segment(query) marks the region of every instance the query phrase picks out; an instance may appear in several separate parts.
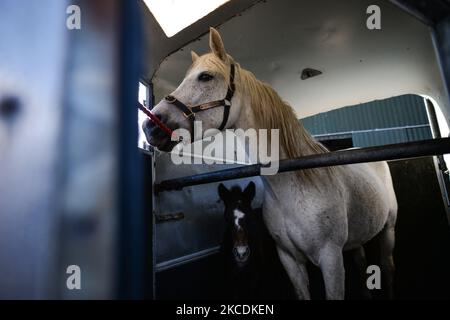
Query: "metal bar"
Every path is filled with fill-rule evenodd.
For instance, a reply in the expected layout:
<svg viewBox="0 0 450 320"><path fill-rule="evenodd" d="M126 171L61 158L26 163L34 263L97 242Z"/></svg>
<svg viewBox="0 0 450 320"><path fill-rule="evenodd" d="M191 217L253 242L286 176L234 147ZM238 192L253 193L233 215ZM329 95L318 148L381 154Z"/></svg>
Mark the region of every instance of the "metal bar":
<svg viewBox="0 0 450 320"><path fill-rule="evenodd" d="M120 35L120 44L118 62L120 66L117 115L119 120L118 133L117 137L119 145L118 151L119 155L119 176L118 183L120 187L117 194L119 209L119 216L117 227L119 237L117 242L119 253L117 257L118 266L117 271L118 281L116 289L116 297L122 299L141 299L153 297L152 253L151 240L152 226L151 221L152 217L146 210L150 205L144 201L143 190L144 186L144 178L148 178L148 170L144 170L144 157L138 153L136 146L138 139L138 133L136 129L137 119L137 110L131 106L135 106L135 102L138 97L138 91L141 56L141 34L139 5L138 1L121 1L117 2L120 13L118 20L118 31ZM146 184L147 188L146 192L151 192L151 184Z"/></svg>
<svg viewBox="0 0 450 320"><path fill-rule="evenodd" d="M450 153L450 138L441 138L421 141L395 144L356 149L347 150L307 156L293 159L281 160L279 163L279 169L278 173L315 168L358 163L419 157ZM185 187L203 184L243 178L256 176L260 176L260 170L263 166L261 163L229 169L178 178L163 181L155 186L155 192L175 190L180 190Z"/></svg>
<svg viewBox="0 0 450 320"><path fill-rule="evenodd" d="M167 261L161 262L156 265L156 272L160 272L169 269L173 268L189 263L196 261L200 259L205 258L214 254L216 254L220 252L220 246L216 246L211 248L210 248L197 252L176 258Z"/></svg>
<svg viewBox="0 0 450 320"><path fill-rule="evenodd" d="M409 129L422 128L429 127L429 124L423 124L419 125L414 125L398 127L379 128L363 130L358 130L339 132L330 133L322 134L314 134L313 137L315 138L319 138L331 136L350 135L357 133L381 132L387 131L400 130Z"/></svg>

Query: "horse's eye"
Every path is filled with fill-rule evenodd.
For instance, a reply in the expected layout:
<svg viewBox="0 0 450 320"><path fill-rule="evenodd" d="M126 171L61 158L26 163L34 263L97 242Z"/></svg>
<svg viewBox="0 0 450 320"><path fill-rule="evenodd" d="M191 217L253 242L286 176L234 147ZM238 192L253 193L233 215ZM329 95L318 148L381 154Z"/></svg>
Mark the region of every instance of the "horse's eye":
<svg viewBox="0 0 450 320"><path fill-rule="evenodd" d="M202 73L198 76L198 80L202 82L206 82L212 80L213 78L213 76L211 74L204 72Z"/></svg>

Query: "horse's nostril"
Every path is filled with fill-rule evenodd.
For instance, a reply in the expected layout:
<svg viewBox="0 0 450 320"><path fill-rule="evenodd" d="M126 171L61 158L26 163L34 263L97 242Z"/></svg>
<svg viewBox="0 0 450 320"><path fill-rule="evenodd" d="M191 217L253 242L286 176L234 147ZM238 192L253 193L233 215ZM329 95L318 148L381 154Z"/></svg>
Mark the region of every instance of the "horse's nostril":
<svg viewBox="0 0 450 320"><path fill-rule="evenodd" d="M142 125L142 128L145 133L147 130L151 130L155 125L150 119L145 119Z"/></svg>

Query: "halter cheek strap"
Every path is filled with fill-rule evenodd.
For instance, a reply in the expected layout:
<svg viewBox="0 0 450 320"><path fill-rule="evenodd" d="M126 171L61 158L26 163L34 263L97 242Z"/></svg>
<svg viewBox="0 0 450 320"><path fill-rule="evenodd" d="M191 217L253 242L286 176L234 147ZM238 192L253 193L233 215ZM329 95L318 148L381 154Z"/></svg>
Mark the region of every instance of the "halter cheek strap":
<svg viewBox="0 0 450 320"><path fill-rule="evenodd" d="M195 118L196 113L207 110L213 108L220 107L224 107L224 111L223 118L222 122L218 129L218 130L222 131L225 127L228 121L230 111L231 103L235 90L235 85L234 81L235 73L235 68L234 64L231 64L230 75L230 79L228 89L226 95L224 99L209 102L193 106L187 105L170 95L165 97L166 102L170 103L177 107L190 122L191 124L191 128L193 131Z"/></svg>

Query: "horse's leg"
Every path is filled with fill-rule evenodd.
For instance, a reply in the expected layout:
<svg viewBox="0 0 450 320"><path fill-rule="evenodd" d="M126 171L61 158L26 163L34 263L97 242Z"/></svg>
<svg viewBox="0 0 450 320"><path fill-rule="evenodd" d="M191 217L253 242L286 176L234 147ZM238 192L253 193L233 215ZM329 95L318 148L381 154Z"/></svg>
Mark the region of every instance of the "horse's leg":
<svg viewBox="0 0 450 320"><path fill-rule="evenodd" d="M355 268L357 274L358 288L362 299L370 300L372 297L369 289L367 288L366 279L367 262L364 248L361 245L360 247L352 250L349 253L351 257L352 264Z"/></svg>
<svg viewBox="0 0 450 320"><path fill-rule="evenodd" d="M394 278L395 268L393 258L393 253L395 242L395 224L391 223L388 221L383 229L379 235L380 255L380 259L382 275L384 279L384 288L386 288L387 299L394 299Z"/></svg>
<svg viewBox="0 0 450 320"><path fill-rule="evenodd" d="M322 272L323 277L325 286L326 296L327 300L343 300L345 292L345 272L343 260L342 247L331 243L327 243L324 247L320 249L318 260L318 264Z"/></svg>
<svg viewBox="0 0 450 320"><path fill-rule="evenodd" d="M284 267L295 289L298 299L303 300L310 300L309 285L309 280L307 271L306 266L306 261L299 262L288 253L280 248L277 248L280 260Z"/></svg>

